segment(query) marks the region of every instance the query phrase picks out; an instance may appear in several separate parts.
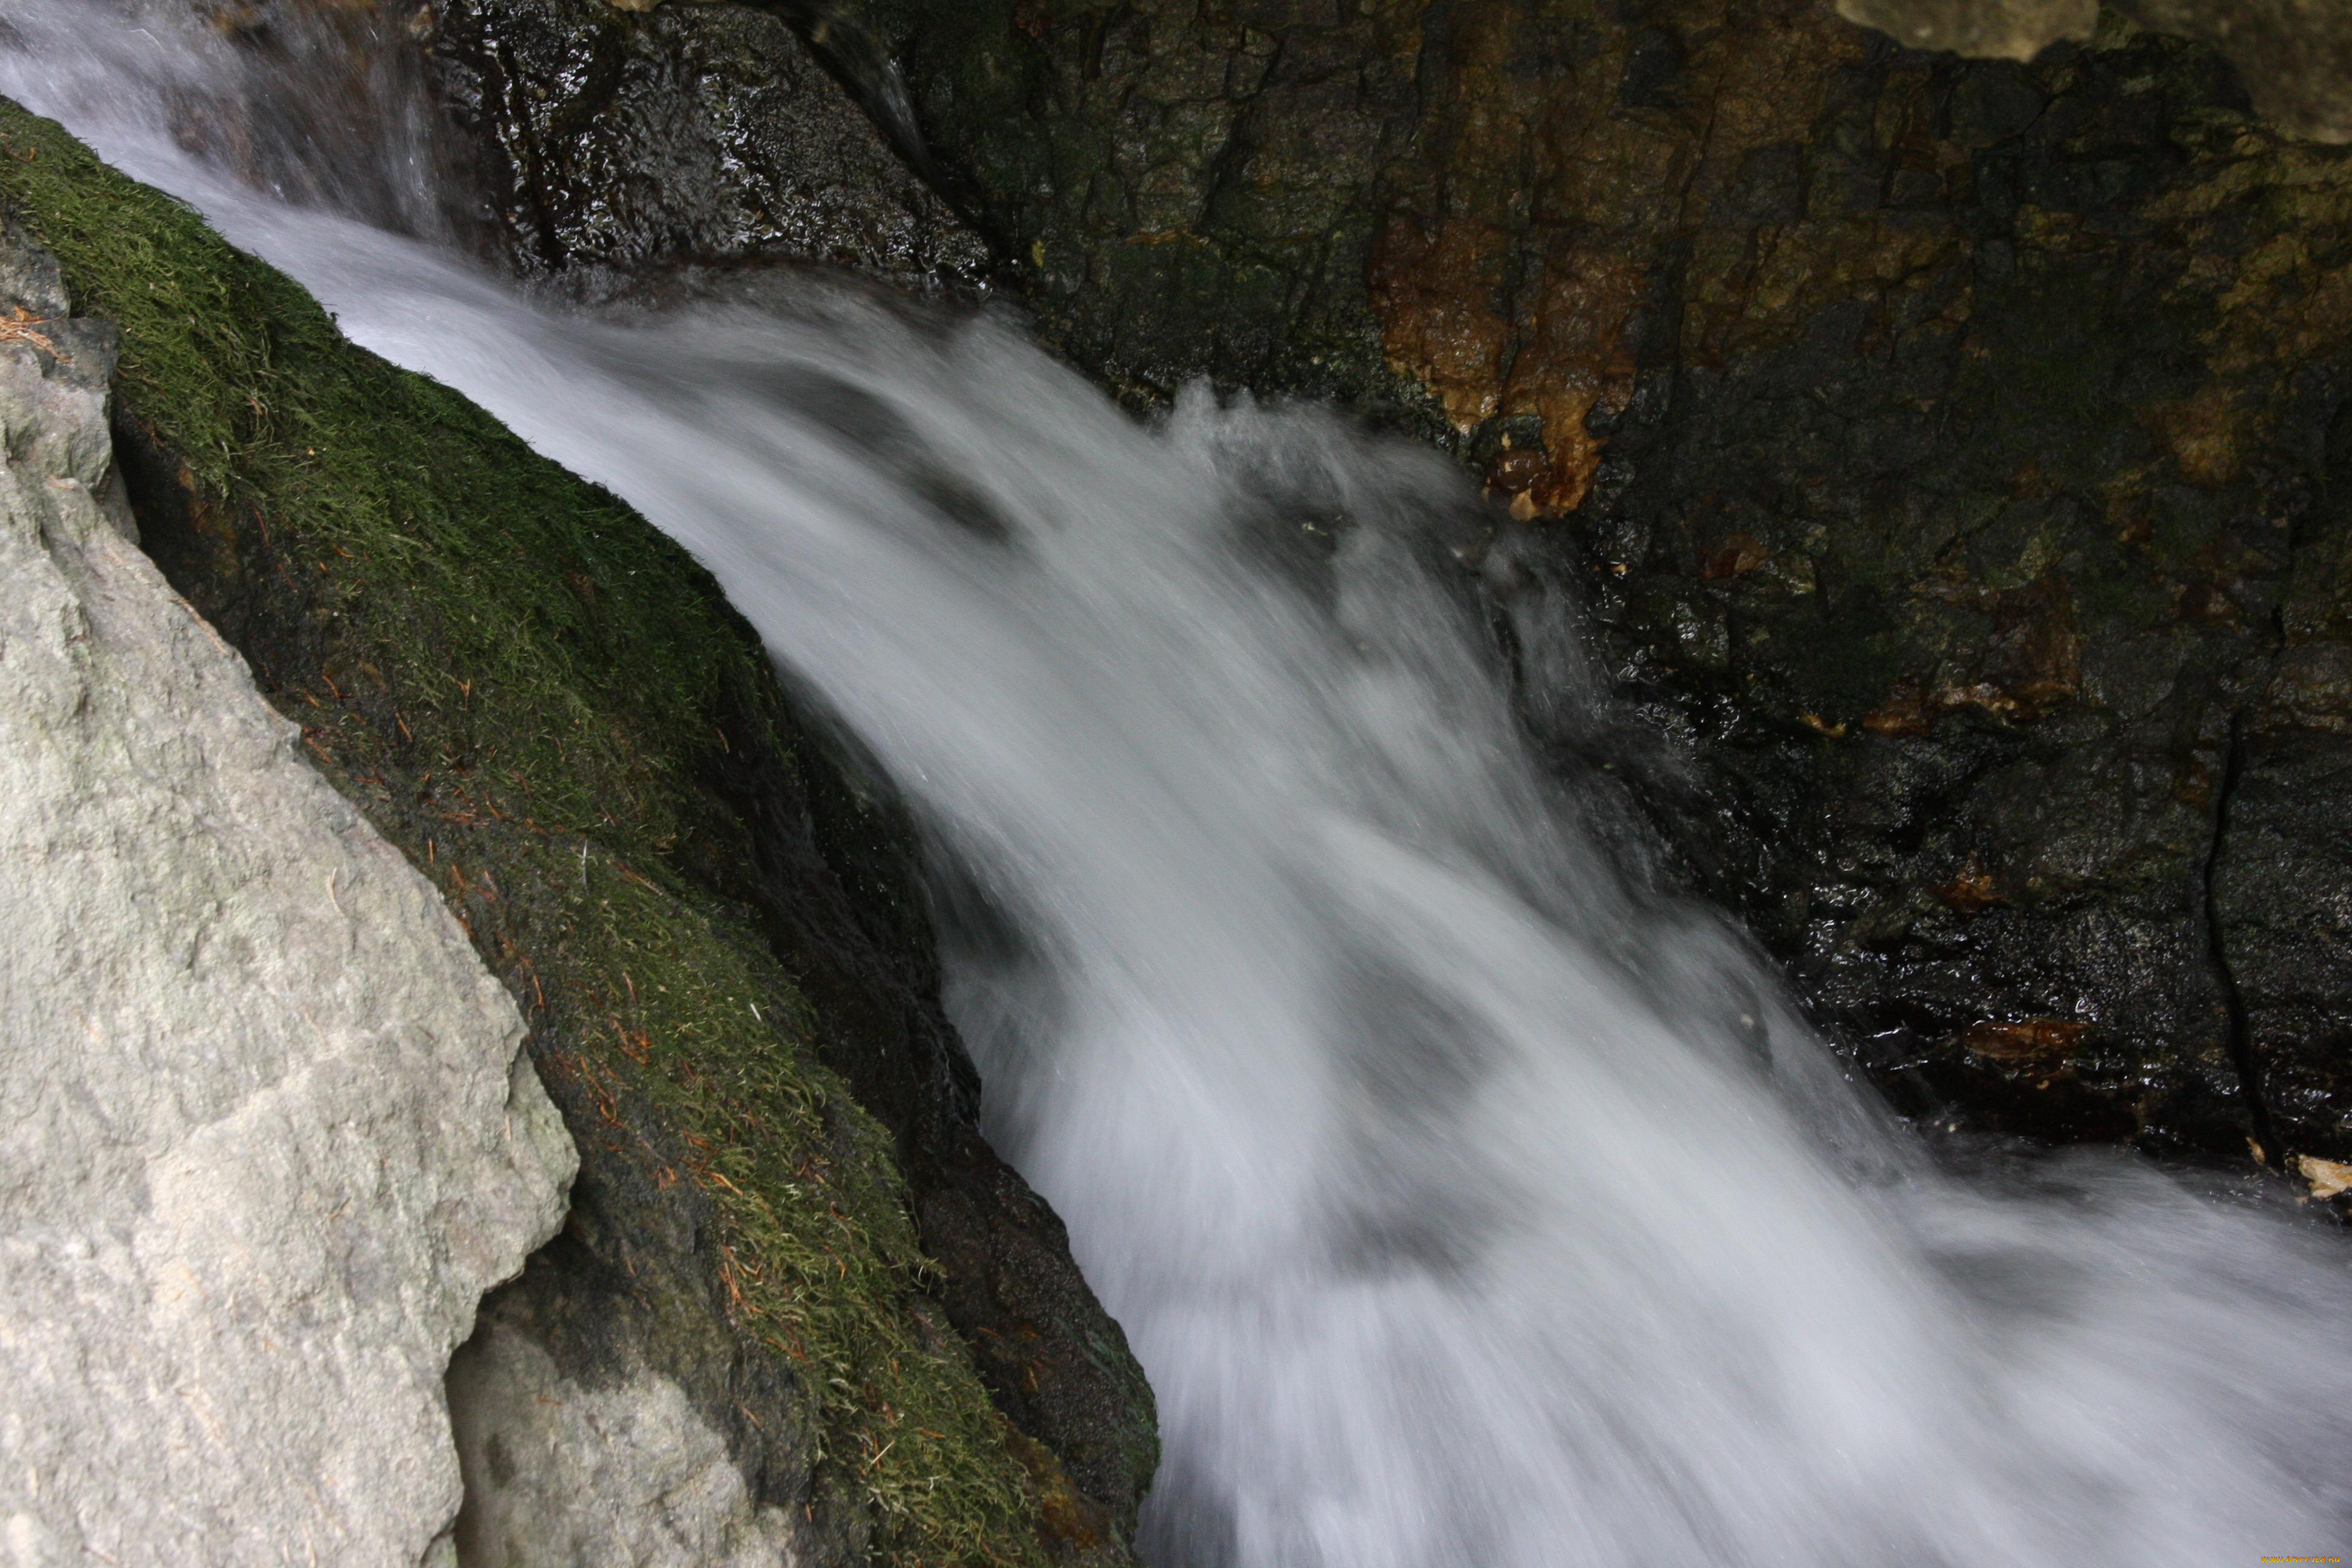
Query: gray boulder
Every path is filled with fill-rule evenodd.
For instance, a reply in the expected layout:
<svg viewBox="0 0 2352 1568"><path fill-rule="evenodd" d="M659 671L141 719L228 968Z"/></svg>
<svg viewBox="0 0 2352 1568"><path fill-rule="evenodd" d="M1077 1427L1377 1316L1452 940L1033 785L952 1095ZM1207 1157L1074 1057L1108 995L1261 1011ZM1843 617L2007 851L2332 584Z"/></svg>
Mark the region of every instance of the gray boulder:
<svg viewBox="0 0 2352 1568"><path fill-rule="evenodd" d="M461 1490L442 1379L486 1289L511 1275L560 1223L576 1152L520 1048L524 1025L432 887L297 754L297 729L263 702L247 670L134 545L108 435L113 329L70 319L53 262L0 242L0 853L6 915L0 927L0 1560L17 1565L446 1563Z"/></svg>
<svg viewBox="0 0 2352 1568"><path fill-rule="evenodd" d="M467 1480L467 1503L454 1533L463 1568L799 1568L831 1553L807 1550L800 1521L754 1496L724 1434L709 1423L685 1387L638 1356L589 1382L569 1374L534 1333L494 1305L480 1332L461 1350L449 1373L451 1405Z"/></svg>

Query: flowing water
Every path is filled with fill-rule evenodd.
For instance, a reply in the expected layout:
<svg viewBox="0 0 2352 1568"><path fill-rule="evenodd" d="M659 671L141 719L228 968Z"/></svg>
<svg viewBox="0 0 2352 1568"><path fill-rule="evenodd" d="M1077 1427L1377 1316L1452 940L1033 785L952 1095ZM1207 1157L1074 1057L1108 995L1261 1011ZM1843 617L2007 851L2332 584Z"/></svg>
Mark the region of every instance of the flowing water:
<svg viewBox="0 0 2352 1568"><path fill-rule="evenodd" d="M66 0L8 0L0 89L64 119L115 162L198 203L226 233L311 286L360 342L468 392L542 451L622 493L710 565L785 665L840 715L917 808L942 863L952 1007L984 1074L991 1135L1067 1219L1081 1263L1132 1337L1160 1396L1168 1455L1148 1513L1145 1552L1160 1568L1674 1568L1677 1565L2226 1565L2352 1547L2352 1277L2341 1242L2241 1183L2188 1186L2120 1154L2021 1161L1964 1179L1941 1173L1842 1075L1718 921L1652 894L1602 813L1534 765L1476 595L1447 547L1483 536L1479 504L1445 464L1316 411L1186 395L1165 419L1139 425L995 319L906 310L857 289L804 280L679 309L594 316L536 302L433 244L436 195L410 88L380 72L323 110L209 32ZM1599 702L1557 595L1507 600L1557 728L1597 725ZM318 152L354 113L386 127L359 171Z"/></svg>

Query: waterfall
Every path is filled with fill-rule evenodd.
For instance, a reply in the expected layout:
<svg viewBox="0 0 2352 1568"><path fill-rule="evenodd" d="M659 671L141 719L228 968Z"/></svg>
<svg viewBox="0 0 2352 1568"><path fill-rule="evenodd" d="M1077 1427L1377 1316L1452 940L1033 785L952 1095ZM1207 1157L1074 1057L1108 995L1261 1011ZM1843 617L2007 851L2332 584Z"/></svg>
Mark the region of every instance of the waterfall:
<svg viewBox="0 0 2352 1568"><path fill-rule="evenodd" d="M850 729L915 808L937 858L951 1007L983 1074L990 1135L1067 1220L1080 1263L1129 1334L1159 1394L1167 1447L1142 1549L1159 1568L1845 1568L2224 1564L2345 1548L2352 1514L2352 1272L2342 1242L2245 1178L2181 1178L2120 1152L1988 1153L1958 1174L1855 1089L1726 923L1658 891L1600 803L1549 779L1531 756L1490 622L1513 616L1564 726L1603 733L1605 714L1559 594L1484 597L1460 555L1510 574L1477 499L1449 464L1320 410L1188 391L1162 418L1136 422L999 317L914 307L842 282L778 273L680 305L583 311L532 299L438 247L431 165L390 89L388 153L362 178L284 142L232 158L187 126L310 123L251 110L295 91L162 9L9 0L0 90L61 119L121 167L188 197L228 236L299 278L362 344L467 392L541 450L621 494L709 565L787 669Z"/></svg>

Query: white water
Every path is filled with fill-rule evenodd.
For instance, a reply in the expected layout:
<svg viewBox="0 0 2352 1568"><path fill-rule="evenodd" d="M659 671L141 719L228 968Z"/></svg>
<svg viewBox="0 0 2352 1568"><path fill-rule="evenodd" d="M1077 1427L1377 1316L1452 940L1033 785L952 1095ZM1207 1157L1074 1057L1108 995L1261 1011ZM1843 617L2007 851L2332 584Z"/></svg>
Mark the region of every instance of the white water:
<svg viewBox="0 0 2352 1568"><path fill-rule="evenodd" d="M218 46L89 5L10 1L0 89L65 119L116 162L199 203L226 232L309 283L362 343L467 391L546 453L622 493L709 563L786 663L839 711L909 796L959 875L952 1003L985 1076L992 1135L1066 1218L1087 1272L1129 1331L1158 1391L1168 1448L1146 1541L1159 1568L1669 1568L1732 1565L2225 1565L2352 1546L2352 1272L2340 1242L2238 1189L2192 1193L2130 1158L2080 1155L1960 1181L1938 1174L1843 1079L1716 922L1636 894L1531 763L1467 596L1412 542L1476 524L1475 502L1436 458L1366 439L1324 414L1185 400L1164 425L1140 428L998 323L912 319L856 293L802 284L785 297L624 321L553 314L421 245L243 190L172 145L153 81L169 74L181 103L255 89ZM1591 710L1563 626L1521 628L1551 659L1562 724ZM1329 554L1297 523L1349 518Z"/></svg>

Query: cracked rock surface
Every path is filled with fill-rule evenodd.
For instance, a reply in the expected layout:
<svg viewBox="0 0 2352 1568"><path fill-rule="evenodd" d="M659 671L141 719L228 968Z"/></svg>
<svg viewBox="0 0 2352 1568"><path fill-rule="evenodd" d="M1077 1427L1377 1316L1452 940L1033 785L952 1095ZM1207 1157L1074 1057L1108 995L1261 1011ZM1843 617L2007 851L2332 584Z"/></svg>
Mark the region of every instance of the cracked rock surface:
<svg viewBox="0 0 2352 1568"><path fill-rule="evenodd" d="M247 671L134 545L108 437L112 328L70 318L53 262L14 241L0 243L0 304L19 310L0 346L0 854L8 892L0 945L0 1536L11 1563L31 1565L446 1563L460 1486L441 1381L486 1289L512 1275L561 1222L575 1152L527 1058L521 1018L429 884L294 752L295 728L263 702Z"/></svg>

